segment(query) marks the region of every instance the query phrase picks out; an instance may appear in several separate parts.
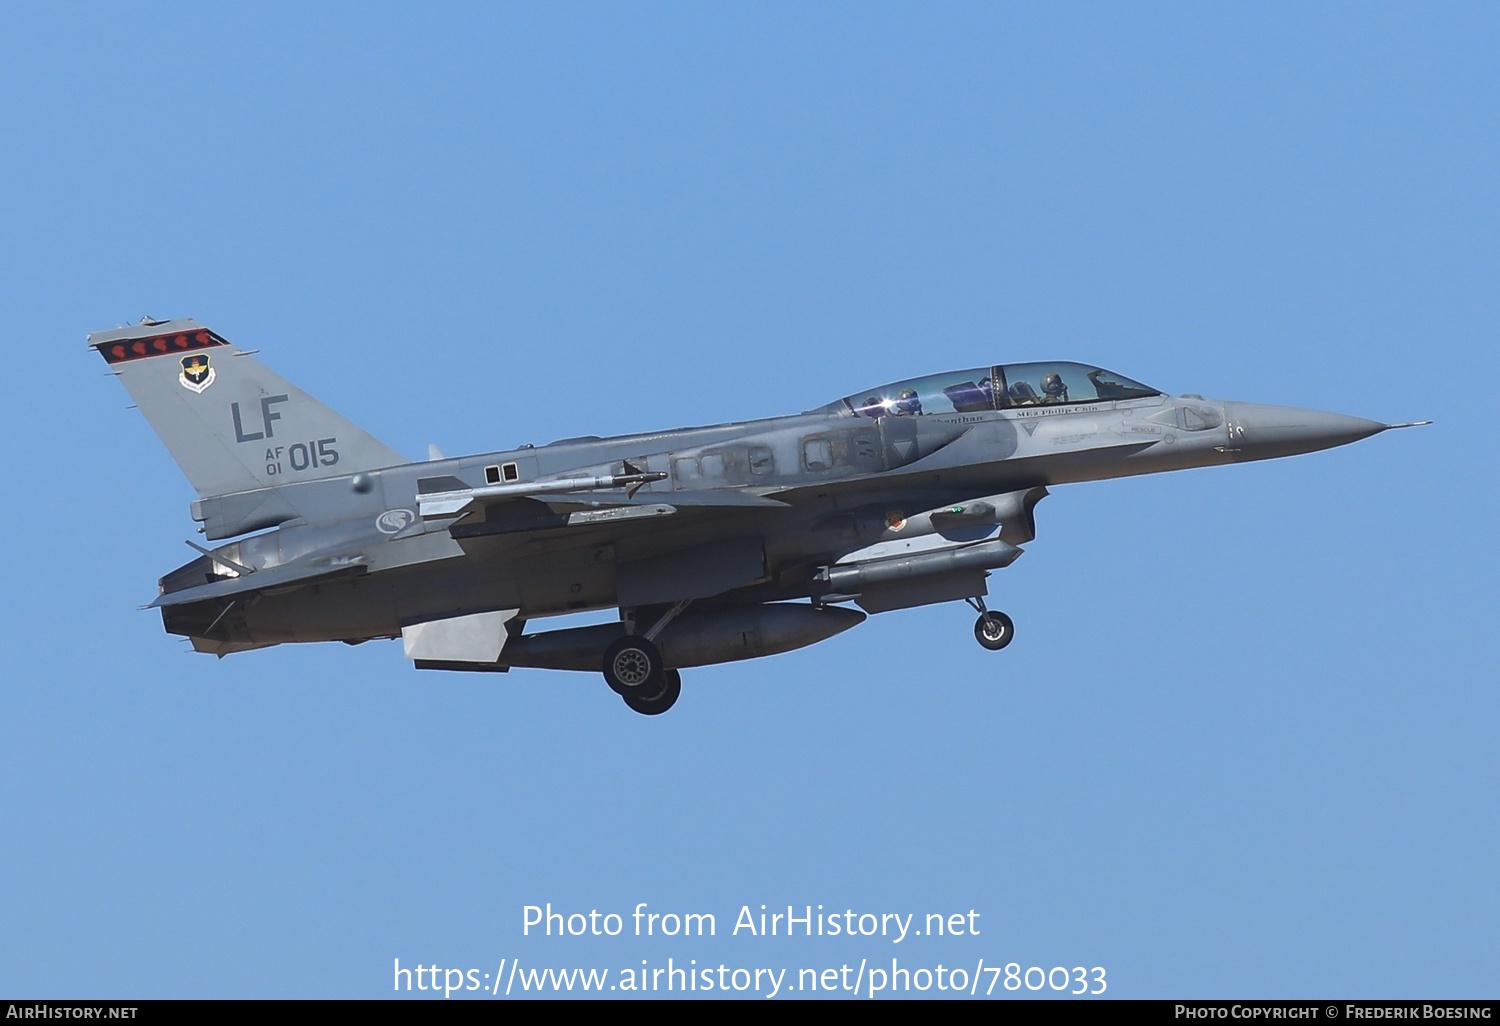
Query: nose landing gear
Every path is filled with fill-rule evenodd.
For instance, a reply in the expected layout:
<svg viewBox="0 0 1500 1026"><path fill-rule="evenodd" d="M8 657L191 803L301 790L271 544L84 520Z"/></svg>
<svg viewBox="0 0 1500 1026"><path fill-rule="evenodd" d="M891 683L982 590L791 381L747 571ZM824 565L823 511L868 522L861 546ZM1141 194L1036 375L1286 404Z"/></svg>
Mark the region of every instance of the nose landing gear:
<svg viewBox="0 0 1500 1026"><path fill-rule="evenodd" d="M982 596L966 600L980 614L975 623L974 630L976 639L981 646L990 651L998 651L1008 646L1014 638L1015 628L1012 620L1006 613L996 610L987 610Z"/></svg>

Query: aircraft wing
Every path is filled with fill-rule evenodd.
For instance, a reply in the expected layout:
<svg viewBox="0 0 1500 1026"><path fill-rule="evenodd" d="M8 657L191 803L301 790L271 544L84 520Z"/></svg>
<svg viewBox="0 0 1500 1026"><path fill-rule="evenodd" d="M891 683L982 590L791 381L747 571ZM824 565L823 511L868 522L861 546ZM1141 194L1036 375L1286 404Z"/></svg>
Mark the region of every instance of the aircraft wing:
<svg viewBox="0 0 1500 1026"><path fill-rule="evenodd" d="M621 507L646 507L650 506L785 509L785 503L745 490L729 488L680 491L669 494L637 491L640 482L620 483L621 474L595 478L537 482L529 485L507 485L468 487L450 477L418 481L419 512L424 519L438 519L523 500L539 501L558 513Z"/></svg>
<svg viewBox="0 0 1500 1026"><path fill-rule="evenodd" d="M726 489L673 494L667 497L646 495L605 497L561 494L531 498L519 497L472 505L452 523L448 533L457 540L527 532L613 525L636 525L680 514L695 513L726 515L787 508L786 504L751 494Z"/></svg>
<svg viewBox="0 0 1500 1026"><path fill-rule="evenodd" d="M787 504L776 499L735 489L726 488L676 492L668 494L658 493L646 493L629 496L598 497L580 493L556 495L541 497L541 501L560 512L565 510L640 507L655 505L669 505L674 507L786 509Z"/></svg>

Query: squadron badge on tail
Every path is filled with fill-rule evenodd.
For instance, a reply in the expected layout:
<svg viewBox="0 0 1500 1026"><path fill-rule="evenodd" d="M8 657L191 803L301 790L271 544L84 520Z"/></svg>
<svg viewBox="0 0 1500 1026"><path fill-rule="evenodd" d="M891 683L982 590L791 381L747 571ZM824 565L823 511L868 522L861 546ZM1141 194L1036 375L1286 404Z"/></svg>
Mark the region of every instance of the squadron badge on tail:
<svg viewBox="0 0 1500 1026"><path fill-rule="evenodd" d="M200 353L181 358L181 372L178 380L183 387L200 395L215 382L215 372L208 356Z"/></svg>

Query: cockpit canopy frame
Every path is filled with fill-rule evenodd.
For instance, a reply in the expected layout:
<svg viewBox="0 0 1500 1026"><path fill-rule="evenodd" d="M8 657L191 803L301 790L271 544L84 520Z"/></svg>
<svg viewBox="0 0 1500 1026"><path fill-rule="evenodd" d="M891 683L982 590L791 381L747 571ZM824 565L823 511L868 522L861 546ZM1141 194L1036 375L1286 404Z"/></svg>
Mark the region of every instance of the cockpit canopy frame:
<svg viewBox="0 0 1500 1026"><path fill-rule="evenodd" d="M1099 367L1079 363L1054 361L1002 365L942 373L896 382L856 393L811 412L863 416L875 419L888 416L913 416L980 412L1048 405L1069 405L1151 398L1163 395L1160 391Z"/></svg>

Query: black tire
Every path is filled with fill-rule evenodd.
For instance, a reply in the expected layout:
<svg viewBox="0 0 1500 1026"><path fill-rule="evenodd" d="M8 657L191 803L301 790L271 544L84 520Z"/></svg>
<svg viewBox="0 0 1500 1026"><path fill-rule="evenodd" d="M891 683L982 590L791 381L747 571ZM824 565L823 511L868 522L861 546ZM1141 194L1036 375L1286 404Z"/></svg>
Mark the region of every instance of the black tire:
<svg viewBox="0 0 1500 1026"><path fill-rule="evenodd" d="M999 651L1009 645L1013 639L1015 631L1014 624L1010 617L1002 611L990 610L981 615L975 623L974 631L976 639L981 646L990 651Z"/></svg>
<svg viewBox="0 0 1500 1026"><path fill-rule="evenodd" d="M661 688L654 696L647 697L633 693L622 694L622 698L626 705L634 711L644 715L658 715L667 711L675 704L681 693L681 676L675 668L663 671Z"/></svg>
<svg viewBox="0 0 1500 1026"><path fill-rule="evenodd" d="M661 690L664 667L661 651L652 641L640 636L627 635L615 641L606 650L601 669L609 687L619 695L643 694L654 695Z"/></svg>

